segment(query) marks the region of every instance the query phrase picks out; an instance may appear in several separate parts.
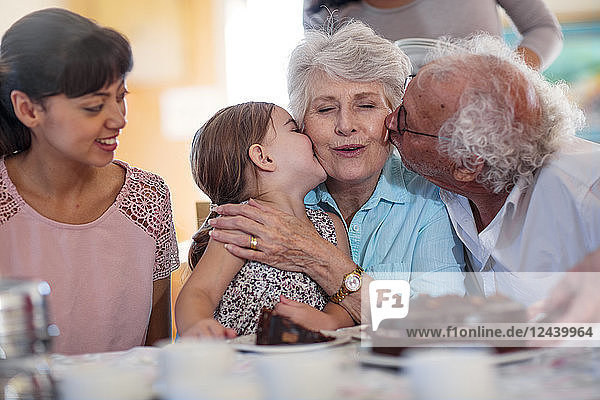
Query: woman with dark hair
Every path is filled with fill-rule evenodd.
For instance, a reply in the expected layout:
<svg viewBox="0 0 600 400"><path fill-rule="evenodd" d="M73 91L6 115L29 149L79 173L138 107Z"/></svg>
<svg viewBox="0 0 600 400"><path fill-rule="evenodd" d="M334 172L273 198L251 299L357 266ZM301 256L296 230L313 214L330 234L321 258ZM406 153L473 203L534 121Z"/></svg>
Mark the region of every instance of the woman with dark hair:
<svg viewBox="0 0 600 400"><path fill-rule="evenodd" d="M130 45L126 38L114 30L100 26L88 19L64 9L53 8L33 12L14 23L2 37L0 52L0 255L0 276L46 280L52 289L49 301L50 320L58 326L61 332L52 351L69 354L122 350L170 336L170 272L178 266L177 246L172 218L169 189L161 178L114 159L120 133L126 122L126 76L133 64Z"/></svg>

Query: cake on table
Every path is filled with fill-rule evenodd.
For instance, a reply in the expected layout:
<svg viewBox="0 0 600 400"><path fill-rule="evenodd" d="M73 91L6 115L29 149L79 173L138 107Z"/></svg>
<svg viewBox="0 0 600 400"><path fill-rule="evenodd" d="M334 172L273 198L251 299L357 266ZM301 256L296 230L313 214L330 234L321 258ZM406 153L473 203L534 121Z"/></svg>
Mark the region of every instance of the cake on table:
<svg viewBox="0 0 600 400"><path fill-rule="evenodd" d="M288 318L274 314L273 309L263 308L259 320L256 337L256 345L287 345L300 344L319 343L334 340L334 338L323 334L319 332L307 329L293 322Z"/></svg>
<svg viewBox="0 0 600 400"><path fill-rule="evenodd" d="M402 319L391 319L383 320L376 331L371 332L372 340L372 352L399 355L408 347L492 347L498 352L515 351L526 343L521 340L496 340L490 335L492 328L496 329L499 325L494 324L515 324L527 322L527 312L523 305L504 296L496 295L485 298L473 296L463 296L452 295L433 297L426 295L420 295L410 302L408 316ZM436 334L432 333L437 330Z"/></svg>

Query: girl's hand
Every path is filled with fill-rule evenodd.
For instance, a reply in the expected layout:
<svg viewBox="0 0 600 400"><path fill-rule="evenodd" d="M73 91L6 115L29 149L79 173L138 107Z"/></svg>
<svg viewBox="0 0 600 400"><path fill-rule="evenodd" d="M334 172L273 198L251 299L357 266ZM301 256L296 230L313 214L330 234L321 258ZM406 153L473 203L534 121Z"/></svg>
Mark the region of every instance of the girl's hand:
<svg viewBox="0 0 600 400"><path fill-rule="evenodd" d="M211 318L207 318L199 321L184 331L178 333L183 337L210 338L230 339L237 336L236 330L230 328L226 328L217 321Z"/></svg>
<svg viewBox="0 0 600 400"><path fill-rule="evenodd" d="M294 322L308 329L317 331L320 330L334 330L338 328L336 320L330 315L306 304L289 299L283 296L280 296L280 302L275 306L274 310L276 314L289 318Z"/></svg>

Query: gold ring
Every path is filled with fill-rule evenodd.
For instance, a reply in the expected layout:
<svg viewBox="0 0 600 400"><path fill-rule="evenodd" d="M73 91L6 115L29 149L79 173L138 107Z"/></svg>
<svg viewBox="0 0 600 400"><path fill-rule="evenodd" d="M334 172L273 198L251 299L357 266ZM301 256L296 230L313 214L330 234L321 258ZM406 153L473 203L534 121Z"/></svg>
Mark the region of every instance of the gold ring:
<svg viewBox="0 0 600 400"><path fill-rule="evenodd" d="M257 246L258 242L256 237L252 235L250 237L250 249L255 250L257 249Z"/></svg>

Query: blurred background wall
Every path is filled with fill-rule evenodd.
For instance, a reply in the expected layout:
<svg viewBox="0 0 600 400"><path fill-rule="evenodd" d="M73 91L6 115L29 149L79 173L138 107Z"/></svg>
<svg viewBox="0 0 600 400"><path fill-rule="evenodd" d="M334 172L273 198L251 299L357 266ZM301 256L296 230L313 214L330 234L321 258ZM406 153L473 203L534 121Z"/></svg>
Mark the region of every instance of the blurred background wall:
<svg viewBox="0 0 600 400"><path fill-rule="evenodd" d="M289 53L302 36L302 0L68 0L58 1L36 0L0 0L0 32L4 32L15 20L33 10L53 6L64 7L97 20L101 24L113 27L128 36L132 43L135 65L129 78L128 119L116 156L138 167L160 174L169 184L173 201L175 224L179 241L188 240L197 228L195 202L208 200L196 187L191 177L188 159L190 142L195 132L207 118L224 105L252 99L270 101L287 106L285 72ZM570 37L566 31L565 58L560 59L548 71L554 79L586 79L582 91L588 91L590 82L599 82L600 70L600 2L596 0L546 0L566 28L576 30ZM600 125L597 118L600 107L600 84L588 94L582 94L589 120ZM572 59L573 50L580 60ZM580 72L572 76L572 70Z"/></svg>

